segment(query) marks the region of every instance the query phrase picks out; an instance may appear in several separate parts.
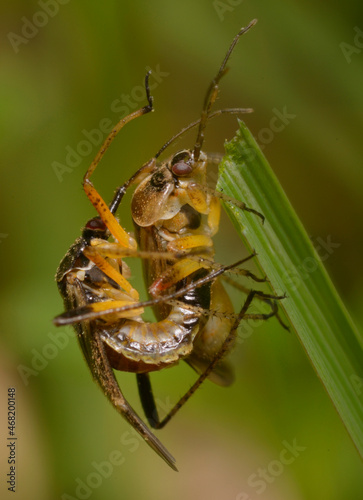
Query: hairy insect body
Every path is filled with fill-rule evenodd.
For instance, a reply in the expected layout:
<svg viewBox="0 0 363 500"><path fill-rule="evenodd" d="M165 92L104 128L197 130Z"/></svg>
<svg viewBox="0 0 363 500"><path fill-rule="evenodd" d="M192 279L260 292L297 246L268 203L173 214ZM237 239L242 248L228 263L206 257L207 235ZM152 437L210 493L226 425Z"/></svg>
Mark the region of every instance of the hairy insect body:
<svg viewBox="0 0 363 500"><path fill-rule="evenodd" d="M219 82L226 71L226 64L240 37L255 24L255 20L236 35L215 77L208 88L200 119L184 129L164 145L161 150L116 191L108 206L93 185L90 179L101 159L117 134L127 123L153 110L153 103L148 84L149 72L145 80L147 105L121 119L109 134L83 178L83 186L85 193L99 215L88 221L81 235L70 248L59 266L56 277L58 288L64 300L65 312L53 319L56 326L73 325L86 361L94 378L117 411L137 430L151 448L175 470L175 459L144 423L126 400L116 379L113 369L136 373L141 402L149 424L155 428L161 428L172 418L206 378L221 385L229 385L233 380L233 374L225 357L233 345L239 323L243 319L266 319L277 314L276 299L282 298L243 288L247 296L239 313L235 315L229 298L220 280L223 273L233 269L257 282L264 281L247 270L236 268L254 255L227 266L214 262L213 238L219 227L221 193L214 192L207 185L208 158L202 151L205 130L208 120L223 113L250 112L250 109L226 109L210 113L217 96ZM161 421L159 417L148 373L177 364L182 358L200 374L197 380ZM128 280L130 273L124 260L127 256L142 258L150 300L140 302L139 293ZM195 126L199 127L193 150L182 150L163 163L157 163L157 158L180 134ZM135 227L136 239L125 231L115 216L124 194L131 185L135 187L131 203L131 212ZM256 314L248 311L255 296L271 305L270 314ZM145 322L142 315L146 306L154 307L157 322ZM238 208L255 214L264 220L264 215L240 202ZM228 202L234 201L223 197Z"/></svg>
<svg viewBox="0 0 363 500"><path fill-rule="evenodd" d="M106 346L106 351L112 367L119 370L140 373L158 370L167 365L171 365L190 353L197 330L198 317L195 312L185 308L180 305L172 306L167 316L157 323L144 322L140 314L142 307L122 314L115 313L102 316L93 320L92 328L97 330ZM77 240L60 264L57 274L58 287L65 301L66 310L71 311L83 304L85 308L91 305L95 308L97 303L116 301L132 302L132 298L119 287L110 277L106 275L93 263L86 259L83 252L91 244L93 238L89 236L90 230L86 228L84 234L89 234ZM119 262L115 259L106 259L120 274L122 270ZM77 331L82 338L82 323L74 323Z"/></svg>
<svg viewBox="0 0 363 500"><path fill-rule="evenodd" d="M189 286L187 291L179 296L176 303L160 301L154 307L158 322L144 322L141 308L122 313L102 315L93 319L92 328L97 329L104 344L106 353L112 367L117 370L144 373L155 371L175 364L186 357L188 363L200 373L208 366L231 329L231 320L226 317L218 318L211 313L208 319L204 313L214 309L234 313L229 299L218 279L194 288L190 285L208 275L214 252L212 238L218 228L219 212L219 202L209 193L205 193L201 188L205 182L207 162L205 155L201 153L198 165L193 165L193 152L183 151L161 166L157 166L136 188L132 201L132 213L140 250L156 254L179 255L166 259L154 258L144 259L145 275L151 295L154 299L166 293L170 295ZM133 297L120 288L111 276L102 271L96 264L85 257L87 248L99 248L111 236L100 220L92 219L87 224L80 239L76 241L61 263L57 275L58 286L65 300L66 310L71 311L83 304L85 308L101 303L117 302L138 303L138 295ZM225 361L221 361L208 378L222 385L228 385L232 380L231 371ZM122 274L124 261L107 256L106 260L118 274ZM78 323L77 330L82 334L82 324ZM194 261L190 256L199 258Z"/></svg>
<svg viewBox="0 0 363 500"><path fill-rule="evenodd" d="M214 255L214 250L212 238L218 229L220 213L219 200L203 189L206 185L207 157L201 151L198 162L194 162L193 151L184 150L178 153L161 167L157 167L136 189L131 204L137 239L140 250L156 252L179 252L179 257L172 259L143 259L145 280L153 298L157 297L166 289L170 293L188 285L208 274ZM232 304L219 279L209 282L178 298L179 303L183 302L190 307L190 311L200 311L194 315L195 329L192 351L186 361L199 373L203 372L219 351L225 339L231 331L233 312ZM221 360L209 376L211 380L222 385L229 385L233 380L232 371L226 361ZM153 308L159 321L167 317L171 310L169 303L159 303ZM215 310L226 313L223 317L216 317ZM201 261L191 260L187 256L199 257ZM148 210L140 211L140 206L148 206ZM210 311L207 319L204 311ZM187 356L183 354L180 358Z"/></svg>

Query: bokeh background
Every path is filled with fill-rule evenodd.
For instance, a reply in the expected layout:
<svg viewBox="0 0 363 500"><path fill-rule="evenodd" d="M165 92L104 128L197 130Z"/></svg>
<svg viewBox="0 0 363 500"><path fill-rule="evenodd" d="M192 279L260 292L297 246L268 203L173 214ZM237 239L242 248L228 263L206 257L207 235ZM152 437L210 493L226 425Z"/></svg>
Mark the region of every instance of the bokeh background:
<svg viewBox="0 0 363 500"><path fill-rule="evenodd" d="M207 383L159 436L176 458L180 473L172 472L145 444L139 441L94 385L70 329L56 330L51 321L63 308L53 277L58 263L85 223L94 213L80 186L82 177L98 148L84 143L86 133L99 128L101 120L118 121L121 104L132 109L144 102L141 89L147 66L154 70L155 112L130 124L113 144L93 180L105 199L173 134L198 117L206 89L235 33L255 17L260 21L240 42L229 64L230 70L222 83L218 107L254 107L255 113L245 117L314 242L319 245L330 240L336 244L324 262L357 326L362 327L362 211L363 7L355 0L342 3L233 0L171 1L15 1L0 7L1 50L1 212L0 235L1 275L1 490L6 492L6 388L14 386L17 391L17 499L93 498L152 499L186 498L235 500L256 499L362 499L362 465L354 447L294 334L282 330L275 320L260 326L239 342L233 355L237 382L227 390ZM190 369L183 365L154 375L155 387L163 408L173 403L195 379ZM237 119L225 116L208 126L206 151L222 152L224 139L233 137ZM217 238L220 260L231 262L244 251L227 222ZM119 380L128 399L139 411L134 376L120 373ZM122 462L98 477L94 466L110 459L116 450L122 454ZM284 110L290 117L279 131L274 131L272 119ZM81 151L81 161L65 162L69 148ZM131 228L127 201L119 213L126 227ZM179 145L190 146L195 135L189 134ZM294 454L283 451L294 446ZM90 489L78 486L87 481Z"/></svg>

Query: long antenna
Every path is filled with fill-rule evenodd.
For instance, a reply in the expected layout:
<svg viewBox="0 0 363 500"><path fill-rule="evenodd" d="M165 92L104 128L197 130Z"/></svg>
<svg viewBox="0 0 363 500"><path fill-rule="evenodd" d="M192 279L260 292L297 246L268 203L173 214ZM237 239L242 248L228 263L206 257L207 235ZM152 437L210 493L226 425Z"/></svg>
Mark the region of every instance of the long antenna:
<svg viewBox="0 0 363 500"><path fill-rule="evenodd" d="M200 124L201 120L199 117L199 119L191 123L185 127L176 134L164 144L156 154L153 158L158 158L164 151L168 147L181 136L191 129L195 127ZM208 121L222 114L235 114L252 113L254 109L250 108L224 108L226 109L221 109L213 112L207 116Z"/></svg>
<svg viewBox="0 0 363 500"><path fill-rule="evenodd" d="M220 80L227 71L226 65L240 37L258 22L256 18L249 23L247 27L243 27L235 37L232 42L221 65L217 74L212 81L207 91L205 98L196 140L193 153L194 155L194 161L198 161L204 140L204 133L211 108L216 100L218 93L219 87L218 85Z"/></svg>

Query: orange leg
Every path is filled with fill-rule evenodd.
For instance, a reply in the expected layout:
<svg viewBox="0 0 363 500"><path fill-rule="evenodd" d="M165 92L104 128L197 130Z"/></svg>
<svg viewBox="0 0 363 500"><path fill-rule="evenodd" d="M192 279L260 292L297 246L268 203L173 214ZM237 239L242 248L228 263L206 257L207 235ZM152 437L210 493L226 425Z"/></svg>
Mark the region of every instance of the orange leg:
<svg viewBox="0 0 363 500"><path fill-rule="evenodd" d="M87 247L83 250L83 254L90 260L102 271L110 278L118 284L133 300L138 301L139 299L139 295L138 293L125 278L122 274L115 269L109 262L100 255L94 247Z"/></svg>

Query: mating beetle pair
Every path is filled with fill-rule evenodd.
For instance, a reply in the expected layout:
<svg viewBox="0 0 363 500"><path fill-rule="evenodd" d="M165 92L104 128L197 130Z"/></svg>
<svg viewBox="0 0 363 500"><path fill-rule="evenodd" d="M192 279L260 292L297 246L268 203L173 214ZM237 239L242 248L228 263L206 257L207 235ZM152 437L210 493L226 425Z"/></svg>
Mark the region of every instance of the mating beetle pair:
<svg viewBox="0 0 363 500"><path fill-rule="evenodd" d="M251 109L226 109L210 112L217 97L221 77L225 74L227 62L240 37L255 24L255 20L237 34L207 92L200 119L184 129L164 145L159 152L116 191L110 205L106 204L93 185L90 178L113 139L124 126L134 119L153 110L153 102L148 85L149 73L145 80L147 105L122 119L111 132L84 176L83 189L99 215L87 222L81 236L71 247L59 266L56 277L58 286L65 303L66 312L55 318L55 325L73 325L87 363L94 377L115 408L142 436L149 445L176 471L175 460L139 417L124 397L114 375L113 369L136 373L141 401L149 424L156 429L164 426L189 398L206 378L220 385L229 385L233 379L233 373L225 357L233 345L239 323L244 319L266 319L277 314L277 297L249 289L241 311L236 315L221 279L229 269L258 281L266 281L239 267L254 255L229 266L224 266L214 261L213 236L218 232L220 212L220 198L227 202L234 201L207 186L208 156L202 151L205 130L208 120L223 113L249 113ZM183 358L199 375L198 379L163 420L159 419L151 387L149 373L178 363ZM127 279L129 272L124 260L127 256L142 258L150 299L140 303L139 295ZM187 130L197 126L197 137L193 149L180 151L164 162L158 162L158 158L165 148ZM135 238L124 230L115 216L126 190L136 185L131 202L131 212L135 228ZM247 312L255 296L271 305L271 313L261 314ZM153 307L157 321L147 323L142 317L144 307ZM264 221L263 215L239 202L235 202L239 208L253 213Z"/></svg>

